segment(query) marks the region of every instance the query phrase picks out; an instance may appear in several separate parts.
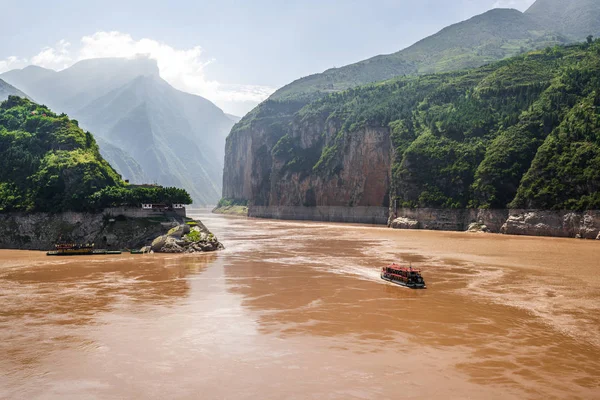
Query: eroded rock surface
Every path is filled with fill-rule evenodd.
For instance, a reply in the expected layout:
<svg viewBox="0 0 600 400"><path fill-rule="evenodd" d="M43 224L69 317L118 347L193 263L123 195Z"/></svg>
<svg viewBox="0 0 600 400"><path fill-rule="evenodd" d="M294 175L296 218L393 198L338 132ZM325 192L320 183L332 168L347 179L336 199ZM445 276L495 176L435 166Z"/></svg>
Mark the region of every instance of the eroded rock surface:
<svg viewBox="0 0 600 400"><path fill-rule="evenodd" d="M395 229L420 229L420 223L419 221L404 217L401 217L396 219L392 222L391 227Z"/></svg>
<svg viewBox="0 0 600 400"><path fill-rule="evenodd" d="M224 249L224 247L212 233L199 221L194 221L179 225L171 229L167 234L157 237L152 243L151 250L160 253L185 253L210 252Z"/></svg>
<svg viewBox="0 0 600 400"><path fill-rule="evenodd" d="M592 239L597 238L600 233L600 212L596 211L578 212L545 211L535 210L511 210L510 215L508 219L501 229L501 233L516 235L541 236L570 237L577 237L585 239Z"/></svg>

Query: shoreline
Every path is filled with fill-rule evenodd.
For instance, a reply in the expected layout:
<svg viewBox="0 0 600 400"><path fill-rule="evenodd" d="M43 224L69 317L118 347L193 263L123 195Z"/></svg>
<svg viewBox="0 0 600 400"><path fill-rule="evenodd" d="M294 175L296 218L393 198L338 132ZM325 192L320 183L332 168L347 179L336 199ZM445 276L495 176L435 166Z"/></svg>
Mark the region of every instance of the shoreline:
<svg viewBox="0 0 600 400"><path fill-rule="evenodd" d="M239 206L233 205L235 206L230 206L216 207L212 209L211 213L221 215L228 215L233 216L248 217L249 210L247 206Z"/></svg>
<svg viewBox="0 0 600 400"><path fill-rule="evenodd" d="M394 213L386 207L353 207L331 206L313 207L291 206L249 206L248 217L263 219L344 223L385 226L401 230L414 230L460 232L481 232L520 236L530 236L575 238L600 240L600 210L576 211L564 211L521 209L442 209L420 208L415 209L401 208Z"/></svg>

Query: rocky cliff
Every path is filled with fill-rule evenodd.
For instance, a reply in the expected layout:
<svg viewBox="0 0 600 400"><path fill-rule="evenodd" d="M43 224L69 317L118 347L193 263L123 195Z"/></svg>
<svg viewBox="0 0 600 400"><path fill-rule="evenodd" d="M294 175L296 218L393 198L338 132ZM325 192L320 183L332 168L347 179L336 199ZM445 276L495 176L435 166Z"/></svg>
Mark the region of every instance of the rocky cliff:
<svg viewBox="0 0 600 400"><path fill-rule="evenodd" d="M527 210L518 209L508 210L480 210L420 209L398 209L395 216L390 221L391 227L395 229L419 229L453 231L477 231L515 235L565 237L600 240L600 211L587 211L583 212L567 211Z"/></svg>
<svg viewBox="0 0 600 400"><path fill-rule="evenodd" d="M12 213L0 214L0 249L43 250L52 249L55 243L60 241L78 243L94 243L96 248L109 249L135 249L150 245L158 239L165 238L164 245L169 237L169 246L155 246L155 251L175 252L213 251L223 248L214 235L199 221L192 221L176 214L138 217L135 209L131 211L120 209L106 209L100 213L67 212L54 214L48 213ZM171 238L176 238L181 245L171 246ZM177 236L178 232L184 232L186 237L182 238L183 234Z"/></svg>
<svg viewBox="0 0 600 400"><path fill-rule="evenodd" d="M388 206L392 153L389 127L365 126L357 128L346 135L340 135L346 128L339 119L330 118L326 115L306 115L297 112L293 115L294 105L282 107L279 120L274 123L270 117L262 117L267 108L280 107L279 103L268 104L268 101L246 125L243 120L234 130L227 141L226 162L223 197L230 199L251 199L254 205L307 206ZM322 154L331 155L330 159L323 158Z"/></svg>
<svg viewBox="0 0 600 400"><path fill-rule="evenodd" d="M44 213L18 213L0 214L0 248L9 249L34 250L50 250L57 241L66 241L78 243L95 243L97 248L119 249L130 248L138 248L151 243L156 237L166 233L175 226L183 222L182 218L134 218L122 216L113 216L101 213L64 212L56 214Z"/></svg>

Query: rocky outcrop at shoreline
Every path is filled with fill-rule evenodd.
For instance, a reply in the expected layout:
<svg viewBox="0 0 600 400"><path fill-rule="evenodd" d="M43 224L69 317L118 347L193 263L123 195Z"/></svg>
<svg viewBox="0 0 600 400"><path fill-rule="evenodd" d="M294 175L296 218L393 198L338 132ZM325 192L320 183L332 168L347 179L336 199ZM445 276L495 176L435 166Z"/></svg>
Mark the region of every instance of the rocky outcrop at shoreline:
<svg viewBox="0 0 600 400"><path fill-rule="evenodd" d="M162 253L186 253L211 252L224 249L224 247L212 233L199 221L193 221L178 226L171 229L167 234L159 236L152 242L151 251Z"/></svg>
<svg viewBox="0 0 600 400"><path fill-rule="evenodd" d="M569 211L525 210L475 210L427 209L401 209L396 213L399 217L392 220L390 226L396 229L421 229L455 231L486 232L514 235L561 237L565 237L600 240L600 211L587 211L583 212Z"/></svg>
<svg viewBox="0 0 600 400"><path fill-rule="evenodd" d="M502 227L500 232L506 234L517 235L540 236L569 237L588 239L598 239L600 236L600 211L572 212L574 211L550 211L528 210L512 210L506 222Z"/></svg>

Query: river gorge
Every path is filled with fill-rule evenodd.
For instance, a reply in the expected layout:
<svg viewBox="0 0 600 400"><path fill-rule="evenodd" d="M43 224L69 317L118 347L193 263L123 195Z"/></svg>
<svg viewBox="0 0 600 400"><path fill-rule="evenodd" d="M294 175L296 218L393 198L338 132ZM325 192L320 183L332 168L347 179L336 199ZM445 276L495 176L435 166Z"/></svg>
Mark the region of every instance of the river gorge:
<svg viewBox="0 0 600 400"><path fill-rule="evenodd" d="M475 233L392 230L379 226L251 219L216 215L197 210L188 216L200 219L226 246L218 253L186 255L120 255L101 257L50 258L39 252L0 250L0 391L0 399L161 398L359 399L436 398L508 399L600 398L600 242L558 238L523 237ZM386 283L379 278L379 269L394 260L421 269L429 289L415 292Z"/></svg>

